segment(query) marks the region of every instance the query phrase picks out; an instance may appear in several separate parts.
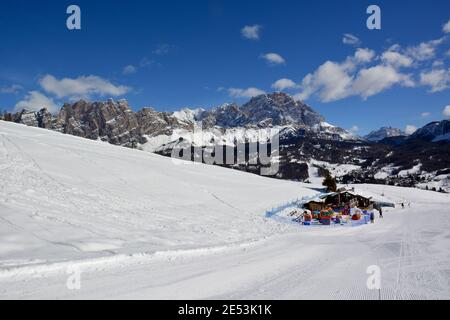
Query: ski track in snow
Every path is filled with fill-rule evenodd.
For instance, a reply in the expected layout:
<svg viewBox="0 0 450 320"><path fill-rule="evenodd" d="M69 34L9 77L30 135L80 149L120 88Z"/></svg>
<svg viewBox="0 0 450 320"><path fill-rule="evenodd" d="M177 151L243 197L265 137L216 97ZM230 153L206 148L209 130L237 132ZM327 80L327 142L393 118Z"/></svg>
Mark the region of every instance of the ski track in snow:
<svg viewBox="0 0 450 320"><path fill-rule="evenodd" d="M175 165L169 159L143 152L0 121L0 299L88 299L133 299L437 299L450 299L450 242L449 195L414 189L374 185L355 185L355 190L376 196L382 195L396 203L411 203L411 207L386 209L384 220L378 219L375 224L352 228L309 228L265 218L266 209L297 198L316 194L317 186L265 178L228 169L203 165ZM380 265L382 290L368 290L366 268L371 265ZM81 272L81 290L69 290L66 286L68 267L78 267Z"/></svg>

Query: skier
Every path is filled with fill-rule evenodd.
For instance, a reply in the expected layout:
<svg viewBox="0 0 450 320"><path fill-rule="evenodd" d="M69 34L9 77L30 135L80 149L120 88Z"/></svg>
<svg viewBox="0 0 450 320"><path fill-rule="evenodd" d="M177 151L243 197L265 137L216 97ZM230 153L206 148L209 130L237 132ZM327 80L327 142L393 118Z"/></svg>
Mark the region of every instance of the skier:
<svg viewBox="0 0 450 320"><path fill-rule="evenodd" d="M405 206L403 202L401 204L403 210L405 207Z"/></svg>
<svg viewBox="0 0 450 320"><path fill-rule="evenodd" d="M370 220L372 224L374 223L375 215L373 211L371 211L370 214Z"/></svg>
<svg viewBox="0 0 450 320"><path fill-rule="evenodd" d="M383 218L383 215L382 208L380 205L379 210L379 218Z"/></svg>

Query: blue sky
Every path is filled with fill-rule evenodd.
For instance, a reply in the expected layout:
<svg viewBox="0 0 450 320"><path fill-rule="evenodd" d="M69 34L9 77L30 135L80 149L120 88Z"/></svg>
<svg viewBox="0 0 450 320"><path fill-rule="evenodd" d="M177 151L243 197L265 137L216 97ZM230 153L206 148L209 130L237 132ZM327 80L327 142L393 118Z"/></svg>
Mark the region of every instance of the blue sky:
<svg viewBox="0 0 450 320"><path fill-rule="evenodd" d="M151 105L158 110L171 111L186 107L210 107L227 102L245 103L255 93L283 90L303 100L324 115L329 122L362 134L384 125L411 129L448 116L443 113L445 106L450 105L450 21L450 2L446 0L422 1L308 1L230 0L98 1L57 1L1 0L0 8L0 108L12 110L25 106L36 107L45 104L54 110L66 102L82 98L89 99L126 98L135 110ZM381 8L382 30L368 30L366 26L366 7L375 3ZM71 3L81 7L81 30L70 31L66 27L66 9Z"/></svg>

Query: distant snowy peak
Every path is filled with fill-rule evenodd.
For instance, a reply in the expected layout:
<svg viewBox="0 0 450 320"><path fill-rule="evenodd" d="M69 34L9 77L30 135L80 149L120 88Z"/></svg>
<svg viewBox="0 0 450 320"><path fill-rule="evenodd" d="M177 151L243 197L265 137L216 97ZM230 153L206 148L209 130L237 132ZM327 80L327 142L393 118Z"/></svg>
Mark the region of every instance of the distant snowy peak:
<svg viewBox="0 0 450 320"><path fill-rule="evenodd" d="M339 127L337 127L326 122L320 122L320 123L313 126L312 127L312 131L315 132L320 135L320 134L324 135L325 134L331 137L331 139L336 140L359 140L359 138L355 135L349 131L346 130Z"/></svg>
<svg viewBox="0 0 450 320"><path fill-rule="evenodd" d="M406 133L401 130L397 128L387 127L383 127L375 131L370 132L369 134L364 137L366 140L375 142L380 141L386 138L402 136L406 136Z"/></svg>
<svg viewBox="0 0 450 320"><path fill-rule="evenodd" d="M178 121L188 123L192 123L196 121L200 114L201 115L204 111L205 113L205 109L201 108L192 109L186 108L184 108L179 111L172 112L172 116L176 118Z"/></svg>
<svg viewBox="0 0 450 320"><path fill-rule="evenodd" d="M384 127L376 131L371 132L370 134L365 137L365 139L374 142L378 142L386 138L392 138L399 137L402 139L397 142L400 143L408 143L415 140L423 140L433 142L446 141L450 141L450 120L444 120L432 122L419 129L409 136L405 133L399 129L388 127Z"/></svg>
<svg viewBox="0 0 450 320"><path fill-rule="evenodd" d="M432 122L419 129L410 136L410 139L418 139L430 141L434 142L443 141L450 141L450 120L443 120L441 121Z"/></svg>

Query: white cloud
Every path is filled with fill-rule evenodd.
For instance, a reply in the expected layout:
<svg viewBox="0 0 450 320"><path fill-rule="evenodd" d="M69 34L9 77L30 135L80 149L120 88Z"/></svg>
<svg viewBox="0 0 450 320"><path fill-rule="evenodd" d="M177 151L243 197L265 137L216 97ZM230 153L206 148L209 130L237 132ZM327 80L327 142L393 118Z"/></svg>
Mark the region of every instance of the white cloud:
<svg viewBox="0 0 450 320"><path fill-rule="evenodd" d="M437 60L432 63L432 67L435 68L444 66L444 62L441 60Z"/></svg>
<svg viewBox="0 0 450 320"><path fill-rule="evenodd" d="M449 105L445 107L443 111L443 115L446 117L450 117L450 105Z"/></svg>
<svg viewBox="0 0 450 320"><path fill-rule="evenodd" d="M176 47L168 44L160 44L156 49L152 51L153 54L160 55L165 55L169 53L169 52L175 48Z"/></svg>
<svg viewBox="0 0 450 320"><path fill-rule="evenodd" d="M450 84L450 67L448 70L442 69L434 69L428 72L422 72L420 75L420 83L423 85L431 87L430 88L429 92L433 93L445 90L445 89L449 88Z"/></svg>
<svg viewBox="0 0 450 320"><path fill-rule="evenodd" d="M143 58L142 58L139 64L139 65L141 68L150 66L151 65L155 63L155 61L153 60L149 60L149 59L145 57Z"/></svg>
<svg viewBox="0 0 450 320"><path fill-rule="evenodd" d="M351 126L353 127L348 130L353 133L357 133L360 129L357 125L353 125L355 126Z"/></svg>
<svg viewBox="0 0 450 320"><path fill-rule="evenodd" d="M401 50L401 48L400 44L396 43L394 44L393 44L389 47L387 51L397 51L397 52Z"/></svg>
<svg viewBox="0 0 450 320"><path fill-rule="evenodd" d="M417 128L415 126L411 125L407 125L405 129L405 133L408 135L410 135L414 133L416 130L417 132Z"/></svg>
<svg viewBox="0 0 450 320"><path fill-rule="evenodd" d="M261 26L259 25L253 25L251 26L246 26L241 29L241 33L244 38L253 40L257 40L260 38L260 34Z"/></svg>
<svg viewBox="0 0 450 320"><path fill-rule="evenodd" d="M450 19L448 22L443 25L443 32L446 33L450 33Z"/></svg>
<svg viewBox="0 0 450 320"><path fill-rule="evenodd" d="M93 95L106 96L104 95L117 96L122 95L130 91L130 88L125 86L117 86L106 80L100 77L92 75L88 76L81 76L77 78L64 78L60 80L51 75L47 75L40 79L39 83L46 92L54 94L59 98L68 97L73 99L82 98L88 98Z"/></svg>
<svg viewBox="0 0 450 320"><path fill-rule="evenodd" d="M271 87L276 90L278 91L282 91L286 89L290 89L295 88L298 86L295 82L289 79L285 78L277 80L275 83L273 83Z"/></svg>
<svg viewBox="0 0 450 320"><path fill-rule="evenodd" d="M128 65L124 67L122 72L124 75L128 75L133 74L137 72L137 68L135 66L131 65Z"/></svg>
<svg viewBox="0 0 450 320"><path fill-rule="evenodd" d="M0 89L0 93L11 94L16 94L23 90L23 87L19 85L15 84L12 85L8 87L1 87Z"/></svg>
<svg viewBox="0 0 450 320"><path fill-rule="evenodd" d="M357 49L354 55L347 57L344 62L339 63L328 61L321 65L316 71L305 76L300 86L301 92L294 96L296 99L303 100L307 99L313 94L317 95L322 102L329 102L339 100L351 96L359 95L364 99L379 93L390 88L395 85L400 85L406 87L412 87L415 85L411 74L403 74L391 65L381 64L368 68L358 69L361 63L367 63L373 60L375 56L375 52L369 49ZM391 62L399 63L392 58Z"/></svg>
<svg viewBox="0 0 450 320"><path fill-rule="evenodd" d="M355 36L347 33L343 35L342 43L350 45L355 45L355 46L360 44L361 42L358 37Z"/></svg>
<svg viewBox="0 0 450 320"><path fill-rule="evenodd" d="M420 84L430 86L430 92L441 91L450 87L450 69L445 70L445 61L441 59L433 59L440 53L439 48L448 37L445 36L439 39L424 42L404 49L398 44L393 45L379 56L373 50L366 48L358 48L353 55L340 62L327 61L321 65L313 72L306 75L301 82L299 92L294 97L299 100L304 100L316 95L321 102L331 102L353 96L359 96L365 99L396 86L409 87L416 87L416 79L420 76ZM347 44L358 44L359 39L351 34L345 34L343 42ZM431 71L423 71L417 68L425 66L432 67ZM400 70L402 68L410 68L411 72L407 73ZM449 50L443 54L450 56Z"/></svg>
<svg viewBox="0 0 450 320"><path fill-rule="evenodd" d="M299 100L303 100L307 99L313 94L317 94L322 102L330 102L342 99L352 95L359 94L353 92L352 86L355 79L354 71L363 64L373 61L376 55L375 51L365 48L358 48L353 56L348 56L344 61L340 63L328 61L323 64L313 73L311 73L304 77L300 86L301 92L295 95L294 97Z"/></svg>
<svg viewBox="0 0 450 320"><path fill-rule="evenodd" d="M327 61L318 68L315 72L304 77L301 84L302 91L294 97L299 100L304 100L309 98L314 93L318 95L323 102L329 102L338 100L349 96L349 92L353 80L348 71L348 65L345 63L343 64Z"/></svg>
<svg viewBox="0 0 450 320"><path fill-rule="evenodd" d="M257 88L251 87L246 89L234 88L229 88L228 91L229 95L234 98L250 98L263 94L267 93L266 92Z"/></svg>
<svg viewBox="0 0 450 320"><path fill-rule="evenodd" d="M375 51L365 48L358 48L355 53L354 56L356 62L363 63L367 63L372 61L376 54L375 55Z"/></svg>
<svg viewBox="0 0 450 320"><path fill-rule="evenodd" d="M428 117L432 114L429 112L423 112L422 114L421 112L421 117Z"/></svg>
<svg viewBox="0 0 450 320"><path fill-rule="evenodd" d="M394 67L409 67L413 64L413 60L409 57L396 51L388 50L382 54L381 59L384 63L390 65Z"/></svg>
<svg viewBox="0 0 450 320"><path fill-rule="evenodd" d="M24 99L18 102L15 107L15 111L19 111L23 109L26 109L34 111L38 111L43 108L47 108L50 112L54 112L58 110L58 106L56 104L52 99L37 91L30 91L24 98Z"/></svg>
<svg viewBox="0 0 450 320"><path fill-rule="evenodd" d="M413 87L414 83L410 75L403 74L399 72L394 68L390 66L379 65L366 69L360 70L353 84L352 88L353 94L357 94L366 99L385 90L390 88L394 85L398 84L405 87Z"/></svg>
<svg viewBox="0 0 450 320"><path fill-rule="evenodd" d="M276 53L266 53L268 54L263 54L261 57L266 60L266 62L272 65L276 65L283 64L285 63L285 59L280 55Z"/></svg>
<svg viewBox="0 0 450 320"><path fill-rule="evenodd" d="M407 50L407 54L412 57L416 60L421 61L429 60L435 57L436 49L439 45L443 43L444 39L445 38L440 38L442 39L432 40L427 42L423 42L418 45L419 46L409 47Z"/></svg>

